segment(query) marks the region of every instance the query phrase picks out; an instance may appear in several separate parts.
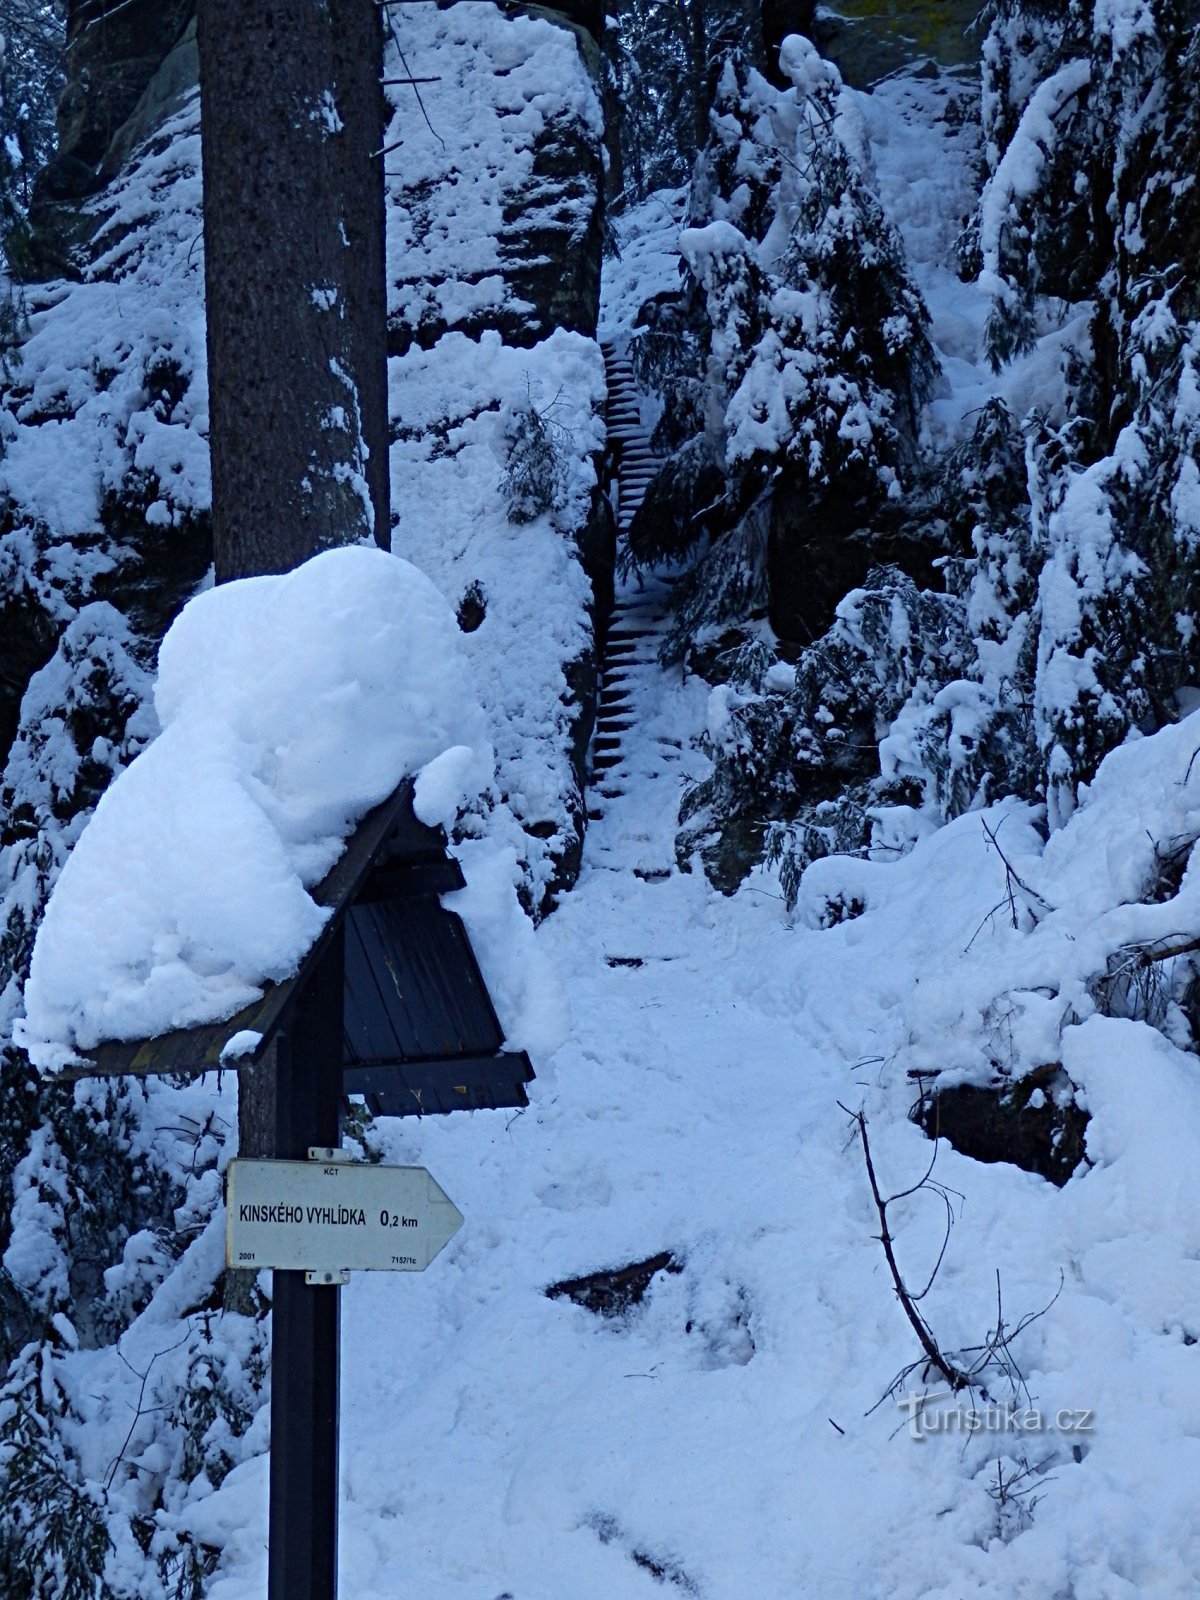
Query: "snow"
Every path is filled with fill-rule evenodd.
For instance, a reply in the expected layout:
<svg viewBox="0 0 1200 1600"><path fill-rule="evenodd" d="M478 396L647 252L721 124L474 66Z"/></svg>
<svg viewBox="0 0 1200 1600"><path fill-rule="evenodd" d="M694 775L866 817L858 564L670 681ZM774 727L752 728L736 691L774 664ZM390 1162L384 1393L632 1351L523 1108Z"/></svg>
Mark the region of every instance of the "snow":
<svg viewBox="0 0 1200 1600"><path fill-rule="evenodd" d="M694 685L665 680L630 763L642 775L594 829L582 883L536 936L544 958L570 982L573 1025L526 1114L383 1123L379 1149L387 1161L428 1165L468 1218L463 1230L427 1275L399 1282L364 1274L343 1293L342 1589L371 1600L405 1586L442 1600L511 1593L631 1597L658 1592L641 1558L679 1574L670 1586L702 1595L815 1593L865 1600L1009 1600L1013 1594L1191 1594L1199 1545L1190 1486L1200 1462L1191 1341L1200 1333L1200 1211L1189 1176L1200 1120L1193 1060L1144 1023L1095 1016L1062 1030L1060 1059L1088 1096L1090 1160L1062 1192L1010 1166L981 1167L941 1145L935 1174L960 1195L947 1258L925 1310L946 1345L976 1343L994 1320L997 1275L1010 1322L1060 1296L1014 1347L1043 1431L930 1429L915 1443L896 1402L872 1407L916 1348L885 1276L862 1162L837 1102L866 1106L882 1183L904 1189L925 1171L931 1147L907 1120L909 1041L932 983L942 1015L927 1044L950 1066L984 1027L956 997L963 979L1000 1002L1007 982L1056 970L1040 933L988 915L1004 891L1004 869L974 816L943 829L894 866L870 865L872 903L861 917L824 932L788 926L767 879L727 901L695 875L635 878L630 867L670 864L673 780L646 761L657 736L694 728L705 701ZM1132 842L1134 814L1154 831L1182 824L1200 789L1180 790L1180 756L1200 738L1200 719L1118 753L1049 851L1021 811L990 815L1018 872L1065 894L1062 939L1083 937L1101 901L1114 909L1136 879L1083 828ZM250 1600L264 1584L265 1462L257 1458L177 1511L178 1524L224 1547L213 1600ZM643 1304L610 1323L543 1290L560 1278L647 1257L667 1247L683 1270L656 1277ZM893 1210L901 1265L922 1282L938 1253L941 1209L914 1196ZM1032 1515L993 1500L998 1460L1035 1466ZM1092 901L1068 897L1100 860ZM1092 1413L1081 1432L1058 1429L1064 1413ZM106 1405L103 1437L117 1434L120 1412ZM403 1360L381 1329L403 1327ZM147 1348L149 1331L135 1325L129 1349Z"/></svg>
<svg viewBox="0 0 1200 1600"><path fill-rule="evenodd" d="M656 295L678 291L681 279L679 237L687 213L687 189L660 190L611 220L616 242L616 253L604 263L600 320L601 335L607 337L626 335L636 325L639 308Z"/></svg>
<svg viewBox="0 0 1200 1600"><path fill-rule="evenodd" d="M494 331L475 338L448 332L430 350L414 349L390 363L391 407L396 440L391 456L395 551L427 572L455 607L473 589L486 607L478 628L458 639L471 664L496 754L500 786L536 898L540 898L553 871L551 851L570 837L579 796L571 759L571 720L576 699L566 669L589 648L591 589L572 534L586 523L597 478L595 456L603 447L604 366L599 347L582 335L559 330L530 348L508 347ZM557 503L520 527L510 521L500 486L509 458L505 413L526 402L542 414L561 469ZM542 838L526 836L524 828L538 828ZM501 823L489 830L500 838Z"/></svg>
<svg viewBox="0 0 1200 1600"><path fill-rule="evenodd" d="M467 1217L463 1229L426 1275L363 1275L343 1291L341 1592L375 1600L411 1590L432 1600L817 1594L824 1600L1013 1600L1013 1596L1191 1596L1200 1554L1194 1487L1200 1468L1199 1082L1177 997L1191 976L1186 955L1162 963L1158 1026L1110 981L1138 947L1194 936L1199 919L1200 715L1114 750L1048 841L1040 809L1008 800L935 829L927 815L897 805L880 820L900 859L828 858L807 869L794 919L765 869L728 900L673 858L681 781L705 774L695 738L731 701L652 663L635 670L622 788L590 826L580 883L536 933L517 905L524 839L470 838L458 846L469 887L446 901L466 919L512 1045L531 1049L538 1074L526 1112L381 1122L355 1153L429 1167ZM164 747L187 773L224 785L303 921L303 889L390 771L418 769L418 813L445 823L471 789L478 741L496 739L512 812L532 821L561 802L562 663L585 638L586 583L553 513L515 531L498 508L505 406L531 390L570 435L568 495L587 497L601 377L594 345L565 333L521 351L457 332L392 362L398 537L454 605L472 581L487 595L483 624L466 636L430 597L431 648L409 665L424 696L418 739L380 677L358 696L360 654L390 663L399 642L367 637L387 556L341 552L372 579L343 635L285 623L286 580L260 580L227 602L255 627L217 628L227 588L194 605L158 683L164 731L109 792L112 801ZM169 1265L140 1233L109 1268L104 1291L138 1310L115 1351L60 1329L45 1377L71 1396L70 1434L85 1482L112 1480L112 1579L140 1581L127 1515L138 1512L162 1549L187 1534L221 1551L210 1600L257 1600L265 1588L267 1409L237 1439L211 1424L231 1470L184 1478L178 1401L197 1362L209 1362L230 1393L253 1394L256 1324L204 1311L221 1265L220 1173L231 1142L203 1130L237 1118L229 1073L223 1082L143 1089L143 1147L190 1176L176 1222L189 1244ZM979 1346L1002 1304L1007 1325L1046 1307L1013 1342L1027 1403L1046 1419L1089 1414L1082 1428L955 1425L914 1440L887 1387L920 1354L887 1277L863 1162L843 1107L864 1108L884 1188L907 1191L925 1173L933 1147L909 1118L915 1071L973 1083L1059 1062L1089 1113L1087 1159L1062 1190L1007 1164L984 1166L939 1143L935 1173L953 1200L950 1245L923 1308L944 1349ZM988 293L954 279L949 260L972 140L936 112L946 81L898 77L859 101L887 209L904 226L948 379L927 420L933 440L957 440L990 394L1056 406L1076 313L998 380L980 360ZM39 1128L16 1178L7 1272L49 1309L68 1291L54 1195L66 1194L63 1155ZM543 1291L556 1281L667 1250L681 1270L656 1276L642 1304L609 1321ZM653 247L629 243L606 292L613 329L676 269L678 215L668 207ZM1056 515L1091 538L1083 568L1046 596L1059 632L1111 553L1086 473ZM920 1285L938 1260L944 1210L926 1191L896 1200L890 1213L902 1270ZM122 904L101 876L77 900L106 961ZM959 738L972 736L979 685L952 683L938 697ZM480 687L487 727L446 686L467 657ZM260 660L245 632L303 641L292 666ZM460 8L409 7L424 28L466 27ZM1188 859L1177 888L1157 889L1167 852ZM1028 1491L999 1495L997 1475L1029 1466ZM35 988L77 1032L98 1022ZM409 597L429 590L399 561L386 569ZM512 34L503 64L520 69L529 34ZM879 758L903 761L905 728L895 726ZM117 659L119 641L93 613L92 630ZM385 730L382 752L357 741L366 725ZM224 705L225 735L205 721L207 703Z"/></svg>
<svg viewBox="0 0 1200 1600"><path fill-rule="evenodd" d="M810 869L804 889L814 911L838 893L864 909L835 927L789 926L767 873L728 901L672 864L679 772L662 762L663 739L688 743L713 709L700 685L659 674L631 734L626 791L591 828L581 883L536 938L571 994L571 1031L522 1115L386 1125L386 1159L430 1164L469 1220L434 1271L401 1287L364 1278L344 1294L343 1582L363 1597L391 1593L398 1580L439 1600L485 1594L652 1595L660 1586L700 1595L813 1593L864 1600L1192 1592L1200 1543L1189 1487L1199 1466L1192 1343L1200 1333L1199 1220L1188 1177L1200 1131L1193 1059L1146 1022L1099 1015L1089 982L1124 941L1196 924L1187 877L1177 899L1140 907L1159 841L1196 836L1200 718L1116 751L1048 847L1036 809L1009 803L934 831L914 812L907 856L893 863L831 860ZM931 1147L907 1120L909 1066L978 1078L1059 1058L1089 1105L1089 1159L1062 1192L1010 1166L983 1167L940 1145L937 1175L960 1195L949 1252L926 1309L947 1345L977 1343L994 1319L998 1273L1009 1325L1063 1291L1014 1351L1042 1414L1093 1412L1084 1432L942 1432L913 1443L894 1404L870 1410L916 1348L884 1274L864 1173L838 1102L866 1106L883 1182L899 1190L921 1177ZM955 281L931 234L953 232L924 209L935 333L962 353L939 423L952 437L990 376L979 365L986 296ZM556 1279L649 1256L670 1247L684 1270L656 1278L643 1305L610 1324L541 1291ZM889 110L921 87L900 81L863 103L889 199L902 189L901 165L953 181L942 140ZM222 1490L237 1540L213 1590L217 1600L247 1600L263 1582L263 1552L249 1549L245 1505L262 1507L262 1476L246 1468ZM898 1207L901 1262L922 1283L939 1249L941 1212L913 1197ZM1053 338L1007 381L1055 396L1061 383ZM994 1499L997 1463L1033 1465L1031 1505ZM1006 899L1007 872L982 823L1050 912L1017 891L1014 928ZM635 274L619 262L610 305L636 304ZM377 1332L401 1315L406 1359L397 1363ZM931 191L908 188L913 224ZM970 716L961 684L946 714Z"/></svg>
<svg viewBox="0 0 1200 1600"><path fill-rule="evenodd" d="M323 553L289 574L248 579L207 590L189 603L164 638L153 697L162 733L105 794L61 874L38 933L18 1036L36 1065L51 1070L106 1039L145 1039L182 1026L223 1020L295 970L328 915L307 893L337 860L355 823L408 777L453 749L455 791L477 794L491 779L492 755L453 617L431 582L407 562L374 549L350 547ZM438 809L447 810L444 771Z"/></svg>
<svg viewBox="0 0 1200 1600"><path fill-rule="evenodd" d="M506 275L512 272L513 209L529 212L546 180L535 165L535 148L552 129L560 139L597 138L604 124L599 100L572 33L538 16L503 16L496 8L468 1L442 9L431 4L407 5L391 31L394 45L404 52L390 55L387 76L436 77L433 83L391 89L395 114L384 141L389 187L388 261L390 318L412 329L458 327L476 331L504 315L533 310L517 299ZM589 225L590 205L582 184L578 196L559 191L551 226L563 228L579 248Z"/></svg>
<svg viewBox="0 0 1200 1600"><path fill-rule="evenodd" d="M983 261L982 277L985 286L1000 297L1010 292L1000 267L1001 230L1018 202L1031 196L1037 189L1045 165L1057 139L1056 120L1091 81L1091 62L1085 59L1070 61L1037 87L1022 114L1018 128L982 195L980 245Z"/></svg>

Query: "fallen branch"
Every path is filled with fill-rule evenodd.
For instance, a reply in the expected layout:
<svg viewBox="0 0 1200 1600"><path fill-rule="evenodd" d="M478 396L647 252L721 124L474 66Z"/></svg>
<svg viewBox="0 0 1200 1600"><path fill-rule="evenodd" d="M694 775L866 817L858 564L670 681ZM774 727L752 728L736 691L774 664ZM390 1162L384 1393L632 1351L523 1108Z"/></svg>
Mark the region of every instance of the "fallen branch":
<svg viewBox="0 0 1200 1600"><path fill-rule="evenodd" d="M896 1260L893 1237L888 1224L888 1206L897 1196L884 1200L878 1185L870 1148L865 1115L862 1110L853 1113L839 1101L839 1106L855 1122L862 1147L866 1169L881 1228L878 1237L882 1245L897 1297L920 1343L929 1364L939 1372L955 1393L973 1386L973 1377L947 1358L940 1349L929 1327L917 1309L914 1299L904 1282ZM916 1189L928 1181L928 1173Z"/></svg>
<svg viewBox="0 0 1200 1600"><path fill-rule="evenodd" d="M1127 945L1122 947L1122 952L1139 965L1144 966L1167 961L1180 956L1200 951L1200 938L1192 938L1157 950L1150 946Z"/></svg>
<svg viewBox="0 0 1200 1600"><path fill-rule="evenodd" d="M1011 886L1015 884L1028 899L1036 903L1043 915L1055 909L1040 894L1026 883L1015 870L997 841L997 832L990 828L985 820L981 817L981 825L990 843L996 850L1006 870L1006 885L1009 903L1013 918L1013 927L1017 927L1015 907ZM1035 921L1039 919L1035 913Z"/></svg>
<svg viewBox="0 0 1200 1600"><path fill-rule="evenodd" d="M1044 1307L1023 1316L1011 1330L1006 1328L1003 1310L1000 1275L996 1273L996 1323L981 1345L964 1349L959 1355L974 1358L967 1367L945 1355L917 1307L932 1287L944 1259L953 1214L949 1197L954 1192L931 1180L933 1160L918 1183L886 1198L881 1194L871 1153L864 1112L851 1110L839 1101L839 1106L852 1120L862 1145L866 1170L881 1227L879 1236L897 1297L923 1349L924 1359L907 1365L891 1382L876 1405L897 1392L917 1369L938 1371L953 1393L977 1390L987 1403L993 1400L981 1378L990 1370L999 1370L1015 1394L1027 1392L1023 1375L1011 1349L1013 1341L1030 1325L1048 1312L1063 1290L1062 1273L1058 1289ZM947 1207L947 1230L930 1277L919 1294L913 1294L905 1283L895 1256L894 1241L888 1222L888 1206L926 1188L936 1193Z"/></svg>

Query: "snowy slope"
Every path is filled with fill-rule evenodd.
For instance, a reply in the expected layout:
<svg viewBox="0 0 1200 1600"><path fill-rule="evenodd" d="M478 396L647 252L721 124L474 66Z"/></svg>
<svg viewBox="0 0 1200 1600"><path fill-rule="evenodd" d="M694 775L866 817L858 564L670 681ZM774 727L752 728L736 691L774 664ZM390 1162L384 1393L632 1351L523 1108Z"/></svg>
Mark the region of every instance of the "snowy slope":
<svg viewBox="0 0 1200 1600"><path fill-rule="evenodd" d="M686 740L703 721L703 693L695 683L675 686L629 738L626 787L593 828L584 880L539 938L569 980L575 1027L526 1115L392 1130L389 1155L430 1163L471 1219L443 1267L415 1285L355 1284L346 1298L349 1369L344 1535L346 1580L358 1594L386 1594L397 1576L431 1597L691 1594L831 1597L1192 1593L1198 1539L1187 1486L1198 1464L1193 1345L1200 1333L1199 1212L1186 1180L1200 1128L1194 1060L1145 1023L1100 1016L1087 981L1124 942L1194 925L1187 877L1174 901L1138 909L1160 841L1195 838L1197 718L1111 757L1076 819L1045 851L1036 814L1012 805L959 819L894 866L824 862L805 886L809 905L849 879L868 910L834 930L789 926L765 876L728 902L671 866L676 786L652 751L665 731ZM862 1160L841 1104L866 1108L884 1188L906 1189L926 1171L930 1147L909 1120L908 1066L972 1069L1001 1049L1028 1066L1055 1050L1086 1096L1090 1161L1062 1191L1010 1166L983 1167L941 1147L936 1175L951 1190L956 1226L925 1311L946 1350L979 1345L995 1325L998 1283L1007 1326L1059 1299L1014 1343L1025 1428L973 1432L951 1414L944 1432L915 1442L885 1389L918 1352L886 1276ZM864 104L883 192L908 232L951 378L932 425L955 430L987 384L977 342L987 308L949 273L945 191L966 195L924 85L898 82ZM613 1324L541 1291L554 1280L666 1250L683 1270L655 1278L644 1305ZM915 1285L936 1263L944 1213L934 1196L917 1195L893 1209L900 1260ZM1007 872L981 823L998 832L1013 868L1055 909L1040 921L1007 915ZM1059 360L1054 335L1008 381L1053 402ZM379 1345L394 1317L413 1332L401 1355ZM221 1597L251 1592L231 1572Z"/></svg>

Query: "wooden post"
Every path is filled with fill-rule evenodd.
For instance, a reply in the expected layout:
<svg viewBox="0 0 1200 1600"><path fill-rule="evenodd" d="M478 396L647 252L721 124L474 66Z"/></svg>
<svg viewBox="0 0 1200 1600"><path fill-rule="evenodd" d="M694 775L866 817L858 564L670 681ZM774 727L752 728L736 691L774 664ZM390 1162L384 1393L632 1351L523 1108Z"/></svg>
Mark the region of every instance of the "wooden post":
<svg viewBox="0 0 1200 1600"><path fill-rule="evenodd" d="M272 1362L268 1600L336 1600L337 1586L338 1450L340 1289L306 1284L304 1272L276 1270L273 1275ZM276 1042L274 1078L276 1158L305 1159L311 1146L332 1147L340 1143L343 1031L343 933L339 930L299 999L289 1028Z"/></svg>

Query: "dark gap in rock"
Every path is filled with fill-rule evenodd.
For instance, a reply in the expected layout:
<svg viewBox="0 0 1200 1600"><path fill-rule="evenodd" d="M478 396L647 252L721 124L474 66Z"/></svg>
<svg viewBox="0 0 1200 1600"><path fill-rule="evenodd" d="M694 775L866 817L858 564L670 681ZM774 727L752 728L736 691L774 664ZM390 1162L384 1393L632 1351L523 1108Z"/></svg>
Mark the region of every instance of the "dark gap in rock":
<svg viewBox="0 0 1200 1600"><path fill-rule="evenodd" d="M558 831L558 824L550 819L536 822L522 824L524 832L529 836L544 841L552 839Z"/></svg>
<svg viewBox="0 0 1200 1600"><path fill-rule="evenodd" d="M944 1138L961 1154L985 1163L1008 1162L1062 1187L1085 1158L1085 1133L1090 1117L1074 1100L1074 1086L1058 1063L1039 1067L1016 1083L1005 1080L986 1086L963 1084L941 1089L923 1082L921 1097L909 1114L930 1138Z"/></svg>
<svg viewBox="0 0 1200 1600"><path fill-rule="evenodd" d="M469 634L477 631L486 617L487 609L487 596L482 584L476 580L471 583L464 592L460 600L457 613L457 620L461 631Z"/></svg>

